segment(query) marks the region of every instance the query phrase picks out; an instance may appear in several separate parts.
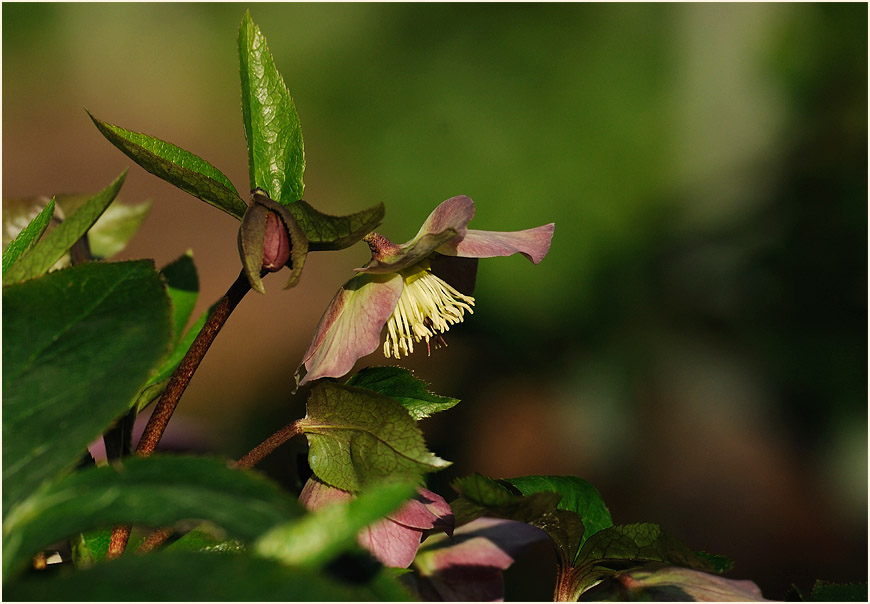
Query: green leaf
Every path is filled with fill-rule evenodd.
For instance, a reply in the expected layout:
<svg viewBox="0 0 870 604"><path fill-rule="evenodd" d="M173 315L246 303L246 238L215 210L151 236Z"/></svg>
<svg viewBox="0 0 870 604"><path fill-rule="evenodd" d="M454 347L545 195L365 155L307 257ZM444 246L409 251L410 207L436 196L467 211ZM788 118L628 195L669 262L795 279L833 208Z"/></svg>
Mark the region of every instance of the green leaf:
<svg viewBox="0 0 870 604"><path fill-rule="evenodd" d="M700 555L679 540L664 532L659 525L650 523L613 526L592 535L584 544L575 561L575 566L592 563L598 564L618 560L629 560L637 562L659 562L709 572L715 572L716 566L707 555Z"/></svg>
<svg viewBox="0 0 870 604"><path fill-rule="evenodd" d="M386 482L374 486L361 493L355 498L348 501L328 505L299 519L274 528L255 543L254 550L262 556L277 559L287 564L313 566L318 566L332 559L342 551L354 545L358 532L394 511L407 500L413 497L416 491L413 482Z"/></svg>
<svg viewBox="0 0 870 604"><path fill-rule="evenodd" d="M809 601L824 602L845 601L868 602L868 587L867 583L857 584L839 584L818 580L814 585Z"/></svg>
<svg viewBox="0 0 870 604"><path fill-rule="evenodd" d="M10 504L25 498L43 482L74 465L92 442L112 421L125 412L152 369L166 352L170 335L170 309L163 282L150 261L114 263L88 263L53 272L41 278L3 288L2 350L3 354L3 500L4 514Z"/></svg>
<svg viewBox="0 0 870 604"><path fill-rule="evenodd" d="M319 382L311 391L307 405L307 416L298 422L309 441L309 466L319 478L332 486L349 491L359 491L368 483L387 477L412 478L447 467L451 463L437 457L426 449L423 437L415 422L401 404L389 397L363 389L330 382Z"/></svg>
<svg viewBox="0 0 870 604"><path fill-rule="evenodd" d="M20 256L31 248L39 239L47 228L53 214L56 200L52 199L15 238L9 245L4 248L2 258L2 271L4 276Z"/></svg>
<svg viewBox="0 0 870 604"><path fill-rule="evenodd" d="M78 568L90 568L95 564L105 559L111 538L112 529L96 529L98 530L89 531L75 535L70 541L70 547L73 564Z"/></svg>
<svg viewBox="0 0 870 604"><path fill-rule="evenodd" d="M43 274L74 245L77 240L84 236L116 196L126 176L126 169L117 179L104 190L92 197L73 214L21 256L12 268L3 274L3 285L27 280Z"/></svg>
<svg viewBox="0 0 870 604"><path fill-rule="evenodd" d="M188 532L175 541L166 546L165 550L180 551L201 551L224 552L234 552L239 553L245 551L245 546L237 540L227 540L225 531L210 522L204 522Z"/></svg>
<svg viewBox="0 0 870 604"><path fill-rule="evenodd" d="M301 200L288 206L289 210L308 239L310 251L323 251L344 249L360 240L367 234L375 229L382 222L385 212L384 204L380 204L353 214L342 216L334 216L322 213L306 202Z"/></svg>
<svg viewBox="0 0 870 604"><path fill-rule="evenodd" d="M133 132L100 120L88 113L97 128L115 146L147 171L240 220L245 212L247 206L227 177L207 161L173 144L142 133Z"/></svg>
<svg viewBox="0 0 870 604"><path fill-rule="evenodd" d="M333 575L320 571L288 567L278 562L253 556L227 553L165 551L143 556L128 556L79 572L51 577L30 576L13 584L4 585L3 594L5 600L26 601L252 601L407 601L411 595L383 571L369 581L356 583L343 582Z"/></svg>
<svg viewBox="0 0 870 604"><path fill-rule="evenodd" d="M580 540L580 546L592 535L613 525L610 513L597 489L587 481L575 476L527 476L504 480L526 495L543 492L554 492L562 495L557 509L569 511L579 516L585 529Z"/></svg>
<svg viewBox="0 0 870 604"><path fill-rule="evenodd" d="M366 367L345 382L349 385L363 388L386 395L400 402L410 414L413 419L418 420L426 418L437 412L446 410L456 405L459 399L436 395L426 389L427 384L413 375L411 371L400 367L390 366Z"/></svg>
<svg viewBox="0 0 870 604"><path fill-rule="evenodd" d="M155 455L147 458L130 457L118 471L110 466L79 471L44 487L17 507L3 521L3 554L4 578L14 563L18 569L39 549L79 531L125 523L140 523L154 527L169 525L183 519L204 519L219 525L231 535L246 540L254 540L273 526L301 515L303 510L296 500L282 492L271 482L250 471L229 468L224 460Z"/></svg>
<svg viewBox="0 0 870 604"><path fill-rule="evenodd" d="M560 499L560 494L551 492L535 493L525 496L507 482L497 480L477 474L455 479L450 485L462 496L450 504L459 526L481 515L493 516L528 523L532 523L556 509Z"/></svg>
<svg viewBox="0 0 870 604"><path fill-rule="evenodd" d="M303 197L304 152L301 127L295 105L283 80L276 67L263 35L246 10L241 24L238 37L243 118L249 157L250 189L254 190L259 187L265 190L270 198L284 205L289 205Z"/></svg>
<svg viewBox="0 0 870 604"><path fill-rule="evenodd" d="M172 310L174 342L176 346L181 340L198 298L199 288L198 274L194 263L192 250L189 250L183 255L160 270L166 282L167 290L172 306Z"/></svg>
<svg viewBox="0 0 870 604"><path fill-rule="evenodd" d="M122 251L138 230L150 211L152 203L148 201L130 205L121 203L116 199L109 206L88 232L88 241L91 252L95 258L109 258ZM89 197L86 195L58 195L56 199L58 207L62 210L63 216L70 216L78 210Z"/></svg>

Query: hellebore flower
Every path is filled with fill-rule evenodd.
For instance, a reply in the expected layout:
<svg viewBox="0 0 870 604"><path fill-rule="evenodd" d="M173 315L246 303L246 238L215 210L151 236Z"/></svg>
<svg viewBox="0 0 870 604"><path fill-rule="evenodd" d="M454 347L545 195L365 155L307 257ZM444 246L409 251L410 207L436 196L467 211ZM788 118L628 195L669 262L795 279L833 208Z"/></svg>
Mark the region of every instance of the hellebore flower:
<svg viewBox="0 0 870 604"><path fill-rule="evenodd" d="M474 215L474 203L468 196L457 196L442 202L428 217L415 237L404 244L396 245L380 234L371 233L364 238L371 250L372 259L342 287L327 307L296 375L299 386L321 377L339 377L350 371L357 360L373 352L379 346L381 330L387 326L387 337L383 347L385 356L398 358L413 352L415 343L425 341L428 350L431 340L443 344L442 334L452 325L463 321L465 311L471 313L474 300L471 296L478 258L505 256L520 253L537 265L549 251L554 228L552 223L523 231L501 232L468 229L467 224Z"/></svg>
<svg viewBox="0 0 870 604"><path fill-rule="evenodd" d="M394 513L364 529L358 534L358 543L373 554L385 566L407 568L413 561L421 542L431 531L440 530L452 535L454 522L451 508L442 497L424 488L418 488L418 495L413 499L409 500ZM315 510L332 503L349 500L354 497L351 493L328 485L313 477L305 485L298 500L309 510Z"/></svg>

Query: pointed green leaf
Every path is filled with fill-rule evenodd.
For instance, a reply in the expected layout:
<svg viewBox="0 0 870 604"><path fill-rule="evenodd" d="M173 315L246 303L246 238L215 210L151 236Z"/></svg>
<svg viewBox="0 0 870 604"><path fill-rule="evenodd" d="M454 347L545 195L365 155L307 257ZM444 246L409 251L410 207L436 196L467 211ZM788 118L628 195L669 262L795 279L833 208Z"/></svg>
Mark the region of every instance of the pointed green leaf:
<svg viewBox="0 0 870 604"><path fill-rule="evenodd" d="M285 84L276 67L263 35L246 10L241 24L238 37L243 118L248 148L250 184L250 189L263 188L270 198L284 205L289 205L303 197L304 152L301 127L295 105Z"/></svg>
<svg viewBox="0 0 870 604"><path fill-rule="evenodd" d="M587 481L575 476L526 476L504 480L526 495L543 492L554 492L562 495L558 505L558 509L575 513L579 516L585 529L580 539L580 545L597 532L613 525L610 513L597 489Z"/></svg>
<svg viewBox="0 0 870 604"><path fill-rule="evenodd" d="M121 203L115 200L104 212L88 232L88 240L91 252L95 258L109 258L122 251L138 230L150 211L152 203L148 201L130 205ZM57 205L61 208L64 216L70 216L77 211L88 198L84 195L57 195Z"/></svg>
<svg viewBox="0 0 870 604"><path fill-rule="evenodd" d="M142 133L133 132L100 120L88 113L96 126L109 141L144 169L190 194L239 219L244 215L246 205L233 185L225 175L205 160L173 144Z"/></svg>
<svg viewBox="0 0 870 604"><path fill-rule="evenodd" d="M447 467L451 463L437 457L426 449L423 437L415 422L401 404L391 398L363 389L330 382L319 382L312 390L307 403L307 416L298 422L309 441L309 464L316 475L331 486L350 491L359 491L368 483L389 477L402 478L417 478L422 474Z"/></svg>
<svg viewBox="0 0 870 604"><path fill-rule="evenodd" d="M356 213L343 216L333 216L319 212L304 200L297 203L289 204L288 208L307 237L310 251L323 251L343 249L359 241L367 234L374 230L382 222L385 212L383 204L378 205Z"/></svg>
<svg viewBox="0 0 870 604"><path fill-rule="evenodd" d="M275 525L300 516L304 511L294 498L284 493L273 483L253 472L229 468L225 460L202 458L155 455L147 458L129 457L120 469L109 466L75 472L57 482L47 485L12 510L3 521L3 554L4 578L12 564L24 562L39 550L78 531L124 523L138 523L154 527L168 525L187 519L205 519L223 528L231 535L246 540L254 540Z"/></svg>
<svg viewBox="0 0 870 604"><path fill-rule="evenodd" d="M105 559L111 539L112 529L107 528L88 531L75 535L69 542L71 553L72 562L76 568L90 568L95 564Z"/></svg>
<svg viewBox="0 0 870 604"><path fill-rule="evenodd" d="M287 566L278 562L253 556L228 553L165 551L143 556L129 556L76 573L47 576L32 575L12 584L4 585L3 598L10 601L67 601L71 599L86 601L278 601L287 602L328 601L340 602L357 601L408 601L411 595L393 578L383 571L367 581L348 582L328 572Z"/></svg>
<svg viewBox="0 0 870 604"><path fill-rule="evenodd" d="M108 425L125 411L155 365L167 351L170 335L170 308L162 280L150 261L111 263L88 263L57 271L43 277L3 288L2 352L3 356L3 510L32 493L40 484L75 465L88 446Z"/></svg>
<svg viewBox="0 0 870 604"><path fill-rule="evenodd" d="M56 228L19 258L9 271L3 273L3 285L15 283L36 277L44 273L73 246L77 240L84 236L105 210L115 197L124 181L126 174L126 168L117 179L105 189L85 202L75 213L68 217Z"/></svg>
<svg viewBox="0 0 870 604"><path fill-rule="evenodd" d="M342 551L354 545L358 532L394 511L407 500L413 497L416 491L413 482L386 482L374 485L351 500L328 505L299 519L276 527L260 538L254 546L254 551L262 556L276 559L288 564L311 566L318 566L329 561Z"/></svg>
<svg viewBox="0 0 870 604"><path fill-rule="evenodd" d="M52 199L15 238L9 245L4 248L2 258L2 271L4 275L8 271L21 255L31 248L39 239L47 228L53 214L56 200Z"/></svg>
<svg viewBox="0 0 870 604"><path fill-rule="evenodd" d="M381 393L394 399L401 403L415 420L426 418L435 413L449 409L458 403L459 399L436 395L426 389L427 384L413 375L411 371L400 367L391 366L366 367L346 381L348 385L359 387Z"/></svg>

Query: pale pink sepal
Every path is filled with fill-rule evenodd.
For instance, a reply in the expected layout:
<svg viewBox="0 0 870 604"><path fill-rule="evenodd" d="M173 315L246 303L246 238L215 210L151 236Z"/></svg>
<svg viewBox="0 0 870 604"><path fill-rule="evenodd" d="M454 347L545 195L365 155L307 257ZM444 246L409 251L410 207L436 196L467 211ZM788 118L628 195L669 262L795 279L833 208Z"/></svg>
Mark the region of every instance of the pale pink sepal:
<svg viewBox="0 0 870 604"><path fill-rule="evenodd" d="M443 497L424 488L418 488L418 494L393 513L387 517L391 520L409 527L424 530L441 529L452 535L454 523L453 513L449 505Z"/></svg>
<svg viewBox="0 0 870 604"><path fill-rule="evenodd" d="M427 234L439 233L448 229L454 229L460 238L465 236L467 223L473 218L475 211L474 203L470 197L464 195L460 195L448 199L440 203L426 219L415 237L410 241L402 245L407 245Z"/></svg>
<svg viewBox="0 0 870 604"><path fill-rule="evenodd" d="M349 372L358 359L371 353L379 347L381 331L401 296L404 278L397 274L386 274L382 275L362 274L353 278L342 287L330 303L320 321L311 344L296 374L298 386L322 377L339 377ZM303 365L307 372L300 377Z"/></svg>
<svg viewBox="0 0 870 604"><path fill-rule="evenodd" d="M539 263L547 254L549 250L554 230L554 224L550 223L536 228L510 232L488 231L468 229L464 238L451 241L443 245L436 250L440 253L455 256L481 258L501 256L508 256L519 252L535 264Z"/></svg>
<svg viewBox="0 0 870 604"><path fill-rule="evenodd" d="M721 576L681 567L663 567L652 564L618 575L616 579L628 591L643 590L644 595L651 596L653 600L663 597L668 600L676 594L689 596L693 601L708 602L741 601L771 601L764 598L758 585L750 580L729 579Z"/></svg>

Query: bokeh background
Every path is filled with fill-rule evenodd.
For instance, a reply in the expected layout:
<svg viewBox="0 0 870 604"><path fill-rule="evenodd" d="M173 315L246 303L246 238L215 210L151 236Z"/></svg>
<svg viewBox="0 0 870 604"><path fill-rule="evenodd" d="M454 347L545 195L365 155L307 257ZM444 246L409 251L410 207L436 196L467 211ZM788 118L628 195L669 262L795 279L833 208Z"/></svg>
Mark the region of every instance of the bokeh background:
<svg viewBox="0 0 870 604"><path fill-rule="evenodd" d="M306 145L306 199L324 211L344 213L384 201L388 212L380 231L397 242L409 239L437 202L465 193L478 205L473 228L512 230L557 223L551 254L537 267L518 257L481 261L474 316L448 334L449 347L403 361L438 392L463 399L459 406L423 423L431 450L456 463L429 483L450 500L449 480L473 472L505 477L535 473L580 475L599 487L617 523L656 521L694 547L733 557L733 577L754 579L769 598L783 598L793 583L806 592L815 580L867 581L867 6L863 4L486 4L2 4L3 197L99 191L131 162L100 136L84 113L176 143L214 163L243 191L248 189L245 143L240 113L236 32L246 7L262 29L300 112ZM282 274L266 279L267 296L250 295L237 310L201 367L173 420L176 444L236 458L282 425L304 414L304 391L292 396L292 376L326 303L368 254L362 243L346 251L311 255L299 288L284 292ZM192 248L200 272L202 312L237 276L236 221L133 166L120 195L126 201L154 200L152 214L121 258L152 257L162 266ZM508 575L509 598L549 599L553 564L545 550L525 557ZM293 489L302 442L291 442L262 467ZM385 363L377 352L359 365Z"/></svg>

